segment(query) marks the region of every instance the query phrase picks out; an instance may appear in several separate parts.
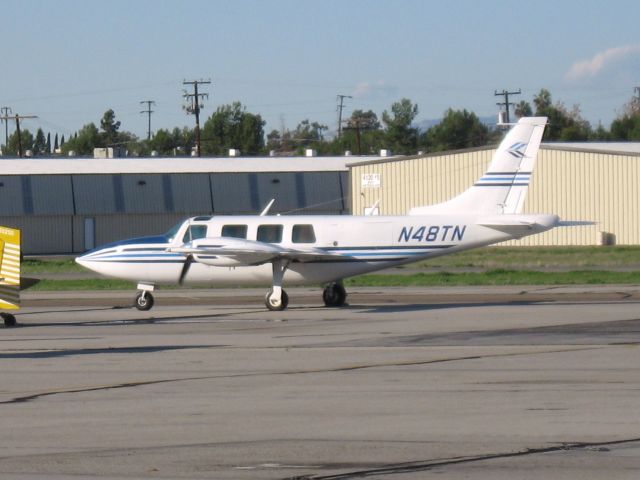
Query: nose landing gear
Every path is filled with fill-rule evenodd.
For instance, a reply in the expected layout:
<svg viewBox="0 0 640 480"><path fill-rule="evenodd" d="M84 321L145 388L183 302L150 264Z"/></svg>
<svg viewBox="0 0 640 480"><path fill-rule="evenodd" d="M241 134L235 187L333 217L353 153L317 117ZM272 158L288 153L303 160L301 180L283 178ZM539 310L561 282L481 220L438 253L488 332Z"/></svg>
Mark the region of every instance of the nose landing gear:
<svg viewBox="0 0 640 480"><path fill-rule="evenodd" d="M134 303L135 308L141 311L147 311L151 309L154 304L154 297L149 291L143 290L136 295Z"/></svg>

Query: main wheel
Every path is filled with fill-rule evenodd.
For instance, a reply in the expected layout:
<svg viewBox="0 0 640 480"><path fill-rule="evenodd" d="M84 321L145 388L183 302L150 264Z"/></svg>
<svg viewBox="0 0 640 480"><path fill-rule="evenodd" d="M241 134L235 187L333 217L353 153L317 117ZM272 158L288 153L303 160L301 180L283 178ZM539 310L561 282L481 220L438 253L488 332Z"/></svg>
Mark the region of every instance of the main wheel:
<svg viewBox="0 0 640 480"><path fill-rule="evenodd" d="M288 295L285 290L281 290L281 298L278 300L273 297L273 290L274 289L270 288L265 296L265 304L268 309L272 311L281 311L287 308L289 299L288 300Z"/></svg>
<svg viewBox="0 0 640 480"><path fill-rule="evenodd" d="M6 327L14 327L17 323L16 319L14 315L9 313L0 313L0 315L2 318Z"/></svg>
<svg viewBox="0 0 640 480"><path fill-rule="evenodd" d="M153 307L154 303L154 298L150 292L145 292L141 291L136 295L134 305L138 310L143 311L148 311Z"/></svg>
<svg viewBox="0 0 640 480"><path fill-rule="evenodd" d="M341 284L337 283L331 283L324 289L323 294L323 299L325 306L330 307L339 307L344 305L346 300L347 294L345 288Z"/></svg>

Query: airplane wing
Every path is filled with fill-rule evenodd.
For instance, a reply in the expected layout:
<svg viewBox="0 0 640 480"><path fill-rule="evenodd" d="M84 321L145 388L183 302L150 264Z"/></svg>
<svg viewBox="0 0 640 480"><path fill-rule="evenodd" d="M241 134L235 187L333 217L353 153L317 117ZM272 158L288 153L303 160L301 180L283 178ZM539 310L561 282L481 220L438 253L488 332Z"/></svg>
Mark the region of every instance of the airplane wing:
<svg viewBox="0 0 640 480"><path fill-rule="evenodd" d="M181 253L197 262L215 266L246 265L257 265L269 262L275 259L286 259L296 262L307 262L330 258L335 258L341 255L314 248L307 248L295 249L282 247L274 244L235 238L219 237L221 238L205 238L192 241L178 247L171 247L167 250L173 253Z"/></svg>

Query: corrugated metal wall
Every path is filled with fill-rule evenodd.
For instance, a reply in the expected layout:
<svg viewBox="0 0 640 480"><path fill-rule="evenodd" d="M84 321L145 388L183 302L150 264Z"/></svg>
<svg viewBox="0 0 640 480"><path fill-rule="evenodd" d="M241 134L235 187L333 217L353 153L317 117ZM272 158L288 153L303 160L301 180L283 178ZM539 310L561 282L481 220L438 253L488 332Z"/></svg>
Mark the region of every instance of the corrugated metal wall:
<svg viewBox="0 0 640 480"><path fill-rule="evenodd" d="M276 199L272 212L343 214L348 212L350 201L346 199L348 172L263 172L259 173L163 174L90 174L68 175L0 175L0 224L22 228L23 250L26 254L74 253L85 251L92 244L96 246L124 238L161 233L180 220L192 215L221 214L248 214L260 212L272 198ZM91 228L92 232L85 232L85 228Z"/></svg>
<svg viewBox="0 0 640 480"><path fill-rule="evenodd" d="M640 244L640 195L637 190L640 179L640 155L563 150L543 147L539 152L537 165L524 207L525 213L556 213L564 220L582 220L598 222L594 226L565 227L510 243L514 245L597 245L604 239L602 232L606 232L609 239L618 244ZM485 172L493 154L493 149L466 151L418 158L392 159L388 161L351 166L352 210L355 214L363 214L365 209L380 199L380 213L384 215L405 214L411 207L442 202L465 190ZM380 187L363 187L363 175L379 174Z"/></svg>

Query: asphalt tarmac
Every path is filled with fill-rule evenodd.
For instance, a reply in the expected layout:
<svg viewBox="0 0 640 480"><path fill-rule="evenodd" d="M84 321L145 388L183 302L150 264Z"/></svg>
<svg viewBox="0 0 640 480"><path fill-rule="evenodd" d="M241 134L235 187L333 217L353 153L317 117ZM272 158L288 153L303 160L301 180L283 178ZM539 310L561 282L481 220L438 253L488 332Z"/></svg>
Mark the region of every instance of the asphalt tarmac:
<svg viewBox="0 0 640 480"><path fill-rule="evenodd" d="M410 479L550 479L638 479L640 474L640 292L638 286L528 287L416 289L357 288L350 292L347 308L323 308L318 290L291 289L289 310L269 313L262 304L263 289L158 291L155 308L147 313L129 308L134 292L26 293L16 328L0 328L0 479L210 478L221 479L349 479L353 478Z"/></svg>

